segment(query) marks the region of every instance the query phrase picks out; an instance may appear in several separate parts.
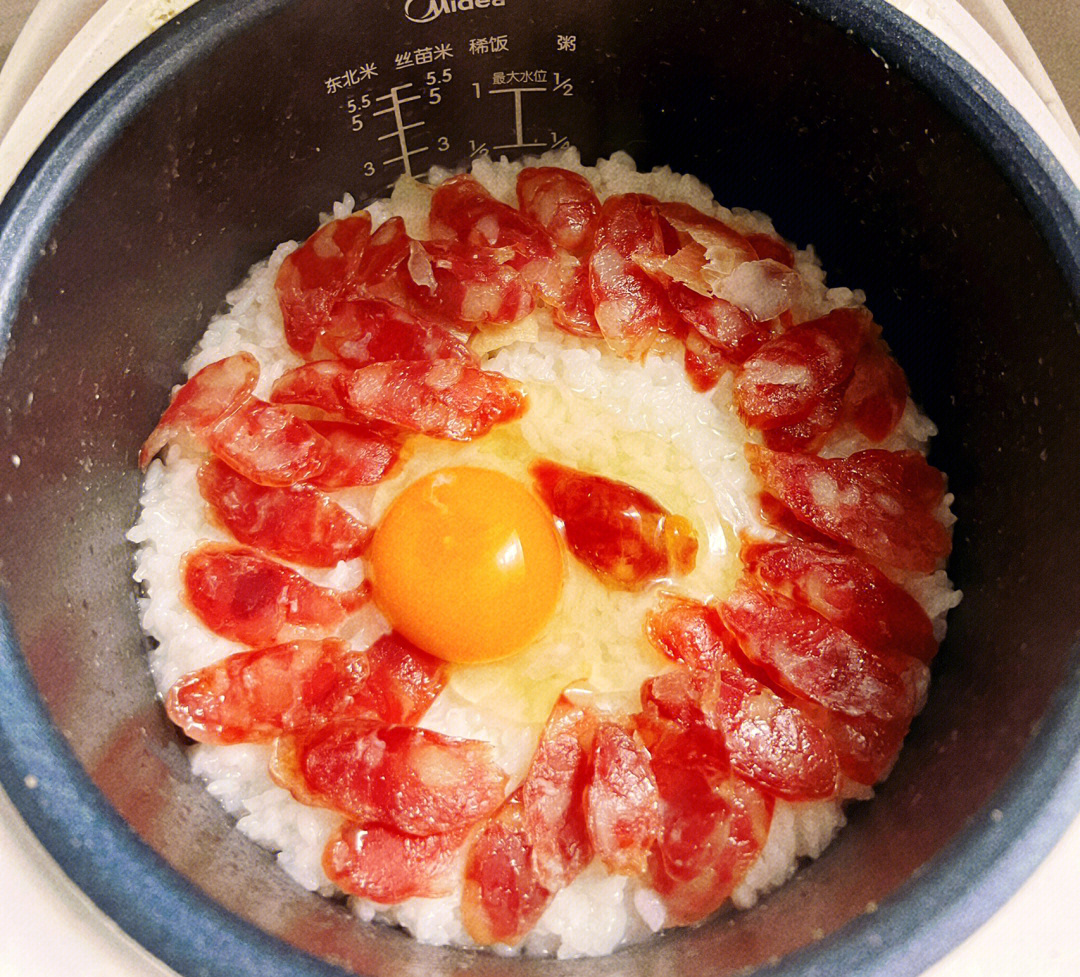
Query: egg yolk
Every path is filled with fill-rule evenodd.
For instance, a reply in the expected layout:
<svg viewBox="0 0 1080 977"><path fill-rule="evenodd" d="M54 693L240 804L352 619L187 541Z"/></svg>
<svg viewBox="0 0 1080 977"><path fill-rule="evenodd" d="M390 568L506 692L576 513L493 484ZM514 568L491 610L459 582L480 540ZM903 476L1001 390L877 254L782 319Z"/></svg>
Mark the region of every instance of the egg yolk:
<svg viewBox="0 0 1080 977"><path fill-rule="evenodd" d="M561 545L550 514L522 483L498 471L471 467L441 468L411 484L392 502L375 533L369 552L374 600L395 628L420 648L447 661L472 663L499 660L519 652L537 635L552 614L562 586L564 567Z"/></svg>

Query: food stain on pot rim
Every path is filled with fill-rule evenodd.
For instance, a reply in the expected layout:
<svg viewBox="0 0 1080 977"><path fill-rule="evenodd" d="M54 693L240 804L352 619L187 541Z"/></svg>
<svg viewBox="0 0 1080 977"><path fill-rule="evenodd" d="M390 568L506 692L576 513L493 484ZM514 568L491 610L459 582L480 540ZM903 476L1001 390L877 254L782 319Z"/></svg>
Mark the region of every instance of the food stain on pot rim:
<svg viewBox="0 0 1080 977"><path fill-rule="evenodd" d="M663 169L641 175L623 154L585 168L571 149L524 164L477 160L469 177L433 172L432 189L407 179L362 212L347 198L304 245L282 244L231 296L188 362L189 376L144 448L147 475L135 540L143 626L158 641L150 662L170 715L196 741L191 763L248 835L278 851L279 864L308 889L347 896L358 915L400 925L424 943L497 945L564 957L603 954L666 927L696 923L727 903L746 908L825 848L844 821L843 809L889 773L912 718L922 707L946 612L960 600L944 573L952 520L944 478L923 460L934 425L919 413L860 292L828 287L812 249L794 249L763 215L719 207L703 184ZM505 566L506 543L532 567L523 575Z"/></svg>

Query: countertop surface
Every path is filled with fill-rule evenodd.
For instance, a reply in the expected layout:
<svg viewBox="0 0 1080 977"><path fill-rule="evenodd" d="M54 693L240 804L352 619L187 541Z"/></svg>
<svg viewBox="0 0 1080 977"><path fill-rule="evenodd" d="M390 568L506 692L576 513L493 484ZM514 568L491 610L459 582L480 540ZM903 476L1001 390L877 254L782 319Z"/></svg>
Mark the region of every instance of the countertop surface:
<svg viewBox="0 0 1080 977"><path fill-rule="evenodd" d="M0 65L5 60L10 49L27 18L38 0L1 0L0 5Z"/></svg>
<svg viewBox="0 0 1080 977"><path fill-rule="evenodd" d="M1006 0L1007 5L1028 38L1050 76L1073 120L1080 125L1080 10L1080 3L1075 0Z"/></svg>
<svg viewBox="0 0 1080 977"><path fill-rule="evenodd" d="M9 800L0 792L0 864L6 868L0 880L0 918L0 956L0 977L68 977L169 977L173 972L142 951L68 882L18 818ZM1080 911L1080 825L1078 821L1013 898L967 941L928 971L925 977L1076 977L1080 972L1080 934L1075 930ZM1072 119L1080 122L1080 0L1004 0L1047 71ZM37 0L0 0L0 65L4 60Z"/></svg>

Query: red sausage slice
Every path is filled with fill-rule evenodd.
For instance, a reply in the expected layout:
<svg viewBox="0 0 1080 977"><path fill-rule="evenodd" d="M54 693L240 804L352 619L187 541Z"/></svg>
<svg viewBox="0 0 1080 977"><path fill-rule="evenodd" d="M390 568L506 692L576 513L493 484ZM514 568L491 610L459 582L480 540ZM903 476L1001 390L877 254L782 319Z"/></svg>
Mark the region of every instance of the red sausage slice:
<svg viewBox="0 0 1080 977"><path fill-rule="evenodd" d="M698 544L692 526L684 517L671 514L648 495L623 483L578 471L547 460L538 460L530 466L538 493L556 518L562 521L566 541L572 553L599 577L613 587L629 590L639 589L650 581L674 573L689 573L694 567Z"/></svg>
<svg viewBox="0 0 1080 977"><path fill-rule="evenodd" d="M527 280L515 266L515 252L511 247L489 248L453 241L426 241L421 248L429 260L434 289L414 290L414 302L418 308L443 317L450 323L461 327L510 324L523 318L535 309L535 298Z"/></svg>
<svg viewBox="0 0 1080 977"><path fill-rule="evenodd" d="M663 805L664 839L652 859L652 886L662 895L668 911L667 923L677 925L689 925L706 918L723 904L746 875L766 844L775 802L770 797L735 775L706 789L690 775L658 775Z"/></svg>
<svg viewBox="0 0 1080 977"><path fill-rule="evenodd" d="M910 724L906 719L882 720L872 716L851 717L829 712L819 723L836 750L842 772L854 782L872 787L889 775L897 759Z"/></svg>
<svg viewBox="0 0 1080 977"><path fill-rule="evenodd" d="M928 663L938 651L931 622L920 604L877 568L856 556L842 553L829 546L793 542L789 543L754 543L743 546L742 559L746 569L768 587L811 608L879 654L900 654Z"/></svg>
<svg viewBox="0 0 1080 977"><path fill-rule="evenodd" d="M307 423L328 442L329 450L326 465L320 473L308 479L308 483L316 487L329 490L377 483L385 478L399 458L401 447L401 439L398 433L389 428L332 421L311 420Z"/></svg>
<svg viewBox="0 0 1080 977"><path fill-rule="evenodd" d="M764 430L790 425L805 420L815 408L850 377L871 319L864 310L838 309L821 318L795 326L768 341L743 363L734 385L734 402L740 416L748 426Z"/></svg>
<svg viewBox="0 0 1080 977"><path fill-rule="evenodd" d="M301 641L238 653L182 677L170 689L165 703L169 718L191 738L206 743L266 742L287 731L323 722L350 706L353 692L369 680L369 669L365 654L335 639Z"/></svg>
<svg viewBox="0 0 1080 977"><path fill-rule="evenodd" d="M520 257L516 263L519 269L536 258L548 259L555 257L555 246L549 234L528 215L494 198L469 174L459 174L441 183L434 192L428 219L433 238L451 237L475 247L510 248Z"/></svg>
<svg viewBox="0 0 1080 977"><path fill-rule="evenodd" d="M201 442L215 423L223 416L249 398L256 385L259 375L258 361L249 353L243 352L208 365L191 377L176 393L168 407L144 444L139 455L140 467L145 468L153 457L174 439L185 438Z"/></svg>
<svg viewBox="0 0 1080 977"><path fill-rule="evenodd" d="M207 542L184 555L180 569L186 603L209 629L224 637L256 648L296 639L318 636L334 630L369 600L369 588L366 582L354 591L336 591L318 586L287 567L269 559L251 548Z"/></svg>
<svg viewBox="0 0 1080 977"><path fill-rule="evenodd" d="M329 879L343 891L385 905L395 904L414 897L436 897L449 894L456 888L461 852L471 829L425 836L409 835L384 826L345 821L331 836L322 856L322 865Z"/></svg>
<svg viewBox="0 0 1080 977"><path fill-rule="evenodd" d="M274 382L269 399L276 404L299 404L313 407L331 414L344 414L347 409L337 380L351 375L355 368L339 360L322 360L303 365L285 373Z"/></svg>
<svg viewBox="0 0 1080 977"><path fill-rule="evenodd" d="M687 726L654 713L645 721L643 734L652 758L651 767L660 799L661 836L650 857L650 882L666 903L669 924L686 925L702 920L722 905L747 872L764 845L771 822L773 800L730 772L725 759L703 734L707 729L701 722ZM645 715L651 711L647 700Z"/></svg>
<svg viewBox="0 0 1080 977"><path fill-rule="evenodd" d="M715 609L690 598L665 594L657 607L647 613L645 623L646 636L654 647L673 661L686 665L694 676L708 675L721 670L735 668L738 660L738 648L735 638L724 625Z"/></svg>
<svg viewBox="0 0 1080 977"><path fill-rule="evenodd" d="M322 473L331 461L333 453L328 442L309 424L281 406L250 398L222 417L209 429L206 440L209 448L217 457L255 483L266 486L285 486L310 479Z"/></svg>
<svg viewBox="0 0 1080 977"><path fill-rule="evenodd" d="M544 298L550 306L554 323L559 328L573 335L595 338L601 338L602 334L596 319L593 299L589 281L589 267L587 263L580 263L573 269L573 275L558 296L549 295Z"/></svg>
<svg viewBox="0 0 1080 977"><path fill-rule="evenodd" d="M353 692L357 716L364 717L371 716L383 722L399 725L413 725L418 722L445 687L449 673L447 664L418 648L397 632L392 632L379 638L367 651L367 662L371 679Z"/></svg>
<svg viewBox="0 0 1080 977"><path fill-rule="evenodd" d="M485 824L471 845L466 857L462 903L462 919L467 933L479 945L503 944L516 945L526 936L540 918L554 894L542 885L533 867L532 850L524 822L524 816L519 794L514 794Z"/></svg>
<svg viewBox="0 0 1080 977"><path fill-rule="evenodd" d="M789 700L802 711L828 738L837 756L840 770L846 778L858 784L872 786L886 777L894 766L910 724L910 718L886 720L871 716L848 716L827 710L814 703L793 697Z"/></svg>
<svg viewBox="0 0 1080 977"><path fill-rule="evenodd" d="M722 358L724 363L734 366L740 364L757 351L770 336L768 324L751 319L745 312L732 303L718 297L702 294L679 282L673 282L667 288L666 293L676 311L711 348Z"/></svg>
<svg viewBox="0 0 1080 977"><path fill-rule="evenodd" d="M664 235L653 198L638 194L623 194L610 197L604 204L589 261L589 279L596 321L606 341L616 352L629 358L643 356L661 331L678 334L683 327L662 286L640 266L640 262L665 258Z"/></svg>
<svg viewBox="0 0 1080 977"><path fill-rule="evenodd" d="M885 721L872 716L846 716L793 694L779 684L772 688L747 673L732 656L734 643L714 609L684 598L669 597L648 619L648 636L659 650L708 678L696 680L702 713L724 734L733 769L771 794L793 800L829 797L836 793L837 770L858 783L873 785L886 775L894 763L911 717ZM669 704L680 694L676 672L667 678Z"/></svg>
<svg viewBox="0 0 1080 977"><path fill-rule="evenodd" d="M400 432L388 426L369 423L345 423L338 421L308 420L310 427L326 441L325 462L323 469L306 480L310 484L325 490L373 484L385 478L400 456L401 444ZM276 403L305 405L332 414L346 414L348 409L342 389L343 382L353 374L355 368L335 359L306 364L282 375L271 389L271 400Z"/></svg>
<svg viewBox="0 0 1080 977"><path fill-rule="evenodd" d="M361 555L370 541L372 530L322 493L307 485L293 485L286 487L265 487L250 481L220 461L211 458L198 472L198 485L214 516L239 542L265 551L289 561L315 567L328 567Z"/></svg>
<svg viewBox="0 0 1080 977"><path fill-rule="evenodd" d="M434 236L447 235L472 248L510 249L514 256L511 263L519 279L535 297L555 306L570 306L572 315L579 315L581 310L573 295L575 276L579 264L567 250L557 247L548 231L526 213L495 199L471 176L461 174L446 181L438 187L433 195L429 221ZM515 321L504 314L490 321L501 322Z"/></svg>
<svg viewBox="0 0 1080 977"><path fill-rule="evenodd" d="M848 548L845 544L835 541L800 519L778 499L766 492L758 494L759 511L762 521L780 532L785 536L796 540L829 546L833 546L842 551Z"/></svg>
<svg viewBox="0 0 1080 977"><path fill-rule="evenodd" d="M634 718L636 728L651 756L654 775L657 762L673 761L676 754L680 755L684 766L704 772L710 779L725 778L731 771L729 751L722 733L709 725L702 710L693 680L686 669L676 669L653 677L642 684L641 693L642 710Z"/></svg>
<svg viewBox="0 0 1080 977"><path fill-rule="evenodd" d="M357 293L393 299L379 294L381 288L390 286L398 274L409 262L416 243L409 236L405 228L404 220L400 217L392 217L381 224L373 233L356 272Z"/></svg>
<svg viewBox="0 0 1080 977"><path fill-rule="evenodd" d="M615 722L603 721L597 728L594 739L591 776L585 789L584 804L589 838L596 853L610 872L643 878L647 874L649 853L660 836L661 827L658 790L649 765L649 754L627 729Z"/></svg>
<svg viewBox="0 0 1080 977"><path fill-rule="evenodd" d="M307 640L238 653L182 677L170 690L165 705L170 718L194 740L209 743L265 742L285 733L316 726L347 713L350 717L408 724L417 722L445 684L446 668L395 634L383 637L367 651L356 650L337 639Z"/></svg>
<svg viewBox="0 0 1080 977"><path fill-rule="evenodd" d="M338 811L351 819L379 824L407 834L428 836L461 829L491 814L503 802L506 777L494 763L492 747L484 742L450 737L416 727L357 721L337 722L277 739L271 762L271 776L302 802Z"/></svg>
<svg viewBox="0 0 1080 977"><path fill-rule="evenodd" d="M407 235L402 219L394 217L382 224L372 237L367 256L358 273L361 293L369 297L385 300L420 318L429 319L446 328L470 328L475 325L512 323L530 313L535 305L533 294L521 279L516 266L516 253L512 247L497 248L473 245L455 240L414 241Z"/></svg>
<svg viewBox="0 0 1080 977"><path fill-rule="evenodd" d="M290 346L302 354L310 354L320 330L328 319L331 309L341 295L354 284L371 235L371 217L365 210L345 218L329 222L318 230L298 249L286 258L279 271L275 285L284 321L285 336Z"/></svg>
<svg viewBox="0 0 1080 977"><path fill-rule="evenodd" d="M702 711L710 723L723 732L733 769L771 794L793 800L807 800L833 796L837 786L837 759L827 737L796 708L740 667L736 642L714 608L685 598L667 597L647 618L647 636L659 651L690 667Z"/></svg>
<svg viewBox="0 0 1080 977"><path fill-rule="evenodd" d="M591 184L581 175L556 167L526 167L518 176L516 192L521 212L545 229L557 245L578 257L584 256L590 250L599 220L601 207Z"/></svg>
<svg viewBox="0 0 1080 977"><path fill-rule="evenodd" d="M831 539L849 544L879 563L925 573L935 571L951 550L951 536L934 515L946 491L944 477L916 451L889 452L871 448L842 459L773 451L748 443L745 449L751 468L769 494L775 497L798 518Z"/></svg>
<svg viewBox="0 0 1080 977"><path fill-rule="evenodd" d="M443 358L456 358L475 363L476 358L462 341L433 321L426 321L389 302L377 299L357 299L336 304L320 334L320 343L340 360L354 367L394 360L429 360Z"/></svg>
<svg viewBox="0 0 1080 977"><path fill-rule="evenodd" d="M696 329L688 329L685 339L684 367L692 385L697 392L705 392L716 386L720 378L731 365L722 351L708 343Z"/></svg>
<svg viewBox="0 0 1080 977"><path fill-rule="evenodd" d="M722 621L736 637L744 655L768 676L769 682L793 694L849 716L871 715L881 719L911 718L916 708L916 692L871 652L845 632L812 611L779 594L767 593L745 579L721 606Z"/></svg>
<svg viewBox="0 0 1080 977"><path fill-rule="evenodd" d="M392 217L384 222L374 231L356 274L357 287L350 291L349 297L368 297L384 300L412 311L416 311L412 297L416 292L417 284L410 269L415 268L424 285L434 287L430 274L429 261L419 244L411 239L407 232L402 217ZM418 256L419 264L413 261L414 254Z"/></svg>
<svg viewBox="0 0 1080 977"><path fill-rule="evenodd" d="M770 428L762 432L762 438L766 446L774 450L807 452L818 452L839 423L842 413L842 396L840 388L835 388L826 392L811 407L810 413L802 420L777 427Z"/></svg>
<svg viewBox="0 0 1080 977"><path fill-rule="evenodd" d="M827 736L797 708L776 694L766 685L735 668L710 675L702 694L702 709L712 722L723 730L735 772L772 795L794 801L805 801L833 797L838 787L838 760Z"/></svg>
<svg viewBox="0 0 1080 977"><path fill-rule="evenodd" d="M905 374L879 339L865 345L857 358L850 381L844 393L843 406L843 417L852 424L872 442L881 442L895 429L905 410L908 393L908 384Z"/></svg>
<svg viewBox="0 0 1080 977"><path fill-rule="evenodd" d="M525 284L537 298L558 307L568 307L571 312L562 314L565 320L581 313L579 299L574 295L575 279L579 264L568 251L557 247L547 230L527 214L495 199L471 176L461 175L449 179L438 187L433 195L429 223L434 235L447 234L469 247L482 248L510 249L515 256L512 263L520 282ZM504 315L491 321L513 321Z"/></svg>
<svg viewBox="0 0 1080 977"><path fill-rule="evenodd" d="M525 411L526 397L517 383L498 373L485 371L458 360L438 360L430 362L399 362L374 364L355 371L337 381L347 409L358 417L385 422L434 437L459 441L467 441L484 435L497 424L514 420Z"/></svg>
<svg viewBox="0 0 1080 977"><path fill-rule="evenodd" d="M548 889L556 890L570 883L592 858L593 850L585 819L584 795L597 720L592 712L575 706L562 696L554 707L547 721L521 790L522 809L525 829L530 842L532 863L536 878Z"/></svg>

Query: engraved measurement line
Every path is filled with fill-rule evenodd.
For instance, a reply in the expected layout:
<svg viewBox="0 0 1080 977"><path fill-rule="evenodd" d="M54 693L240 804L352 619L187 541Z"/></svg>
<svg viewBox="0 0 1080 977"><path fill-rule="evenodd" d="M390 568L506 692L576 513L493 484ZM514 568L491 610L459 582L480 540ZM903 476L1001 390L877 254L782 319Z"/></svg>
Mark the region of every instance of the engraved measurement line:
<svg viewBox="0 0 1080 977"><path fill-rule="evenodd" d="M406 176L413 177L409 157L425 151L430 147L409 150L406 138L406 131L423 126L424 122L420 121L406 125L401 114L401 106L409 102L421 99L421 95L411 95L402 97L399 93L413 86L411 82L391 87L387 94L377 97L376 102L389 100L391 105L372 114L376 116L393 113L395 131L378 137L380 141L389 138L397 138L400 150L400 155L384 161L383 165L389 165L401 161Z"/></svg>
<svg viewBox="0 0 1080 977"><path fill-rule="evenodd" d="M402 132L413 128L422 127L425 123L421 121L401 126L400 128ZM377 137L379 141L392 138L396 138L399 136L399 132L394 131Z"/></svg>
<svg viewBox="0 0 1080 977"><path fill-rule="evenodd" d="M537 142L525 143L523 133L522 102L522 92L545 92L549 89L545 87L530 87L496 88L489 90L488 94L500 94L513 93L514 97L515 130L516 142L508 144L494 145L492 149L546 147L546 143Z"/></svg>
<svg viewBox="0 0 1080 977"><path fill-rule="evenodd" d="M412 176L407 162L407 158L427 151L431 147L426 146L410 150L405 155L399 155L383 161L383 165L390 165L396 162L404 162L407 175Z"/></svg>

